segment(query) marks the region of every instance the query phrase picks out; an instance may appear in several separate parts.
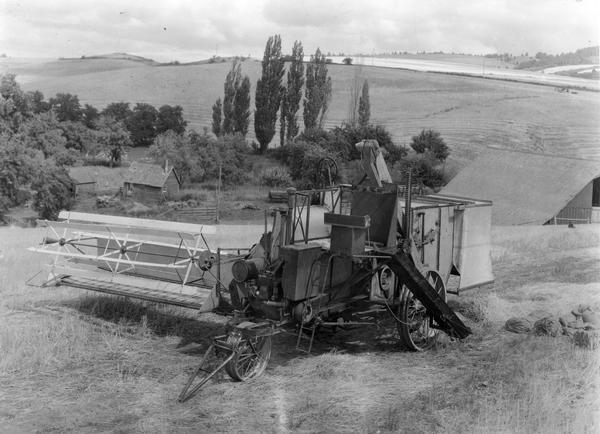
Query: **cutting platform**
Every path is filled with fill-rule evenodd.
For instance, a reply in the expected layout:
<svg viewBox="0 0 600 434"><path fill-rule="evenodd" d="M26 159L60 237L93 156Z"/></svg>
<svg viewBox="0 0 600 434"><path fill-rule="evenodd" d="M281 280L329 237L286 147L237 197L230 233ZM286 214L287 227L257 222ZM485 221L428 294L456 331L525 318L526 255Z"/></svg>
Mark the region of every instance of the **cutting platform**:
<svg viewBox="0 0 600 434"><path fill-rule="evenodd" d="M152 302L156 302L166 304L194 309L200 309L210 297L210 290L202 288L196 288L199 295L195 295L183 293L177 293L170 291L146 288L97 278L90 278L78 276L62 276L58 281L62 285L88 290L114 295L130 297Z"/></svg>

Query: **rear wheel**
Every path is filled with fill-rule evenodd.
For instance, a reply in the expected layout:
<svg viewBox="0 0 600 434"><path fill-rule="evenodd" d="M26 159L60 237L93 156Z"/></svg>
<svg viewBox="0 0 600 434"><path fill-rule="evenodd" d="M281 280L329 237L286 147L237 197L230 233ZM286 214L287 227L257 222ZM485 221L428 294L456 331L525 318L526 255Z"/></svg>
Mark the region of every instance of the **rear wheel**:
<svg viewBox="0 0 600 434"><path fill-rule="evenodd" d="M236 381L246 381L263 373L267 365L271 355L271 335L263 336L245 337L240 334L236 333L228 337L227 342L232 348L234 355L232 359L226 364L225 369L229 376Z"/></svg>
<svg viewBox="0 0 600 434"><path fill-rule="evenodd" d="M428 312L425 307L410 291L406 286L403 285L400 299L398 329L402 343L407 349L414 351L423 351L432 347L435 343L437 334L441 332L434 325L434 320ZM426 273L425 277L431 285L442 298L446 301L446 292L445 285L442 278L438 272L431 270Z"/></svg>

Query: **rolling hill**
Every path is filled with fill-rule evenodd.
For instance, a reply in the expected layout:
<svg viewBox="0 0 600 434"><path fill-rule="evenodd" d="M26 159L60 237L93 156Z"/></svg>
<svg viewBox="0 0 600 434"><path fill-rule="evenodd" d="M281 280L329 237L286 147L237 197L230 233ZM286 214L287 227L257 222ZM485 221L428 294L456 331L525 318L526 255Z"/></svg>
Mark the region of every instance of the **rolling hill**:
<svg viewBox="0 0 600 434"><path fill-rule="evenodd" d="M558 92L555 87L465 76L366 66L346 66L333 64L328 67L333 80L333 96L325 127L334 127L347 119L350 90L355 79L369 79L372 121L387 127L398 145L408 145L411 137L424 128L432 128L439 131L452 149L452 157L459 166L472 159L488 145L568 156L600 159L600 100L597 93L588 91ZM143 102L158 106L165 104L181 104L190 127L199 130L210 128L212 104L223 92L223 83L230 66L230 62L186 65L155 66L129 58L96 58L53 61L40 64L25 64L12 68L2 65L4 70L15 72L25 90L41 90L47 98L59 92L77 94L82 102L101 108L114 101ZM259 61L247 60L243 63L243 73L250 76L253 94L261 66Z"/></svg>

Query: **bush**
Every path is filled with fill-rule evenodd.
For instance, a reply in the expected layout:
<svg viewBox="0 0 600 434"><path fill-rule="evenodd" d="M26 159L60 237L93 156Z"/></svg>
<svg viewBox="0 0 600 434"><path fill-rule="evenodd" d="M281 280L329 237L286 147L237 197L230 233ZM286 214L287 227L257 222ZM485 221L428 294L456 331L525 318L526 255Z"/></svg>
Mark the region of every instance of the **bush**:
<svg viewBox="0 0 600 434"><path fill-rule="evenodd" d="M39 212L39 216L44 219L56 219L59 211L63 209L69 209L73 202L73 183L65 169L57 167L49 161L45 161L41 167L38 175L32 183L32 187L36 192L34 196L33 207Z"/></svg>
<svg viewBox="0 0 600 434"><path fill-rule="evenodd" d="M445 161L449 154L449 149L439 132L430 129L428 130L423 129L419 135L412 137L411 147L419 154L428 153L434 158L441 161Z"/></svg>
<svg viewBox="0 0 600 434"><path fill-rule="evenodd" d="M347 160L360 159L360 152L355 148L355 144L363 140L372 139L377 140L380 147L384 149L387 163L392 164L401 159L406 155L406 151L402 148L396 146L393 142L390 134L383 126L370 124L365 126L347 124L343 124L341 127L337 127L332 130L328 137L329 138L327 146L330 150L337 152L341 152Z"/></svg>
<svg viewBox="0 0 600 434"><path fill-rule="evenodd" d="M395 164L392 169L391 174L392 178L397 182L403 182L406 178L406 174L410 169L412 172L412 181L413 185L419 185L428 187L433 189L437 189L445 184L444 175L439 166L439 162L426 154L415 154Z"/></svg>
<svg viewBox="0 0 600 434"><path fill-rule="evenodd" d="M320 176L319 172L319 164L321 160L331 155L327 151L318 145L301 141L294 141L296 142L283 146L276 154L277 158L280 158L282 162L288 166L291 178L295 181L297 188L306 189L319 187ZM334 181L339 181L339 176Z"/></svg>
<svg viewBox="0 0 600 434"><path fill-rule="evenodd" d="M175 201L185 202L190 200L194 200L198 202L204 202L207 200L207 196L206 192L199 191L191 189L183 189L178 192L172 195L172 200Z"/></svg>
<svg viewBox="0 0 600 434"><path fill-rule="evenodd" d="M192 167L190 169L190 180L193 182L217 181L219 177L219 168L221 168L221 174L222 184L225 186L241 185L249 180L252 166L248 160L248 156L250 149L242 135L226 136L220 137L216 139L205 135L190 136L191 142Z"/></svg>
<svg viewBox="0 0 600 434"><path fill-rule="evenodd" d="M92 157L84 157L82 160L82 165L85 166L97 166L110 167L114 167L116 166L107 159ZM115 165L117 166L121 165L119 164Z"/></svg>
<svg viewBox="0 0 600 434"><path fill-rule="evenodd" d="M287 169L283 167L271 167L265 169L261 171L259 180L261 184L269 187L287 187L292 185L292 179Z"/></svg>

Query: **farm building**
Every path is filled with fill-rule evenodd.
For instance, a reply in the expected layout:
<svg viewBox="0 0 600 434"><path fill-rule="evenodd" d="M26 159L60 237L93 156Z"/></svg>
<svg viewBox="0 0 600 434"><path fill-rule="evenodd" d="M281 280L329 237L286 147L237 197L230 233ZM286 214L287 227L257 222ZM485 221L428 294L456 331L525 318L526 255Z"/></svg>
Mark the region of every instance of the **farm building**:
<svg viewBox="0 0 600 434"><path fill-rule="evenodd" d="M136 200L147 202L155 202L164 200L179 192L181 182L174 168L166 164L164 168L159 165L139 162L133 162L126 173L124 180L123 193L124 197L130 197Z"/></svg>
<svg viewBox="0 0 600 434"><path fill-rule="evenodd" d="M600 162L597 161L491 148L463 170L441 191L445 194L482 198L493 201L492 220L493 225L558 224L600 222Z"/></svg>
<svg viewBox="0 0 600 434"><path fill-rule="evenodd" d="M89 167L72 167L69 171L69 177L72 179L74 187L74 194L77 196L87 193L94 193L96 190L96 180L91 172Z"/></svg>

